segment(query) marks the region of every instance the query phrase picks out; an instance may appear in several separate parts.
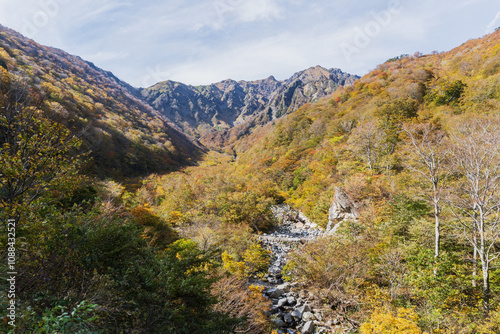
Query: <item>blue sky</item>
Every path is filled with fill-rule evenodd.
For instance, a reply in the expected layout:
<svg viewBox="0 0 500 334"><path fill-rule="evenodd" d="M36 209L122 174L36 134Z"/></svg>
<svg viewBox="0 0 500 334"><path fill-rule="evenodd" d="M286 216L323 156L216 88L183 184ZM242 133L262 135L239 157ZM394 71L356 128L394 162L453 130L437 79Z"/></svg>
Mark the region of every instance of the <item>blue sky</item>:
<svg viewBox="0 0 500 334"><path fill-rule="evenodd" d="M42 44L57 47L90 61L137 87L143 87L168 79L195 85L212 83L226 79L245 80L261 79L273 75L279 79L287 78L296 72L312 66L319 65L329 68L335 67L354 74L363 75L387 59L404 53L446 51L472 38L478 38L500 26L500 2L496 0L241 0L140 0L0 0L0 23L20 32Z"/></svg>

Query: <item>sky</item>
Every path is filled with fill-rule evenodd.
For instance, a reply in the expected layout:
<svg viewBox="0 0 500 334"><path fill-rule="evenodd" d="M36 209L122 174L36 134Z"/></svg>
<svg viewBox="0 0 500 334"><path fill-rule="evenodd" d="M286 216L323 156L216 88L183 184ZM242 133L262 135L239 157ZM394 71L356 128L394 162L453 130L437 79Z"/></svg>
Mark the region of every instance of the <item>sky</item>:
<svg viewBox="0 0 500 334"><path fill-rule="evenodd" d="M0 0L0 23L19 32L41 44L56 47L90 61L136 87L146 87L160 81L172 80L194 85L208 84L231 78L235 80L258 80L274 75L279 80L287 79L296 72L318 65L328 68L339 68L348 73L363 75L393 56L418 52L447 51L473 38L480 38L500 26L500 1L493 0L189 0Z"/></svg>

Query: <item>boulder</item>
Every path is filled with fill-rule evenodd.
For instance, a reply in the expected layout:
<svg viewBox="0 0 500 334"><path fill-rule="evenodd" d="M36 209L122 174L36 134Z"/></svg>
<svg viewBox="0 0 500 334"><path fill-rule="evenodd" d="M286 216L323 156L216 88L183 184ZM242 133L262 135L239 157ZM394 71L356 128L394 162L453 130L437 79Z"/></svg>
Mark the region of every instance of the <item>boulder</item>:
<svg viewBox="0 0 500 334"><path fill-rule="evenodd" d="M306 322L314 320L315 318L314 314L311 312L307 311L302 314L302 320Z"/></svg>
<svg viewBox="0 0 500 334"><path fill-rule="evenodd" d="M314 331L314 325L312 321L307 321L302 328L301 333L304 334L312 334Z"/></svg>
<svg viewBox="0 0 500 334"><path fill-rule="evenodd" d="M278 318L272 317L270 321L276 326L279 327L283 327L285 326L285 322L282 319Z"/></svg>
<svg viewBox="0 0 500 334"><path fill-rule="evenodd" d="M277 306L280 307L281 307L285 306L287 302L287 298L283 298L279 299Z"/></svg>
<svg viewBox="0 0 500 334"><path fill-rule="evenodd" d="M350 198L343 188L339 187L335 187L335 193L334 198L329 209L329 222L326 231L331 234L335 233L335 232L343 221L348 220L357 220L358 216L358 207L356 203Z"/></svg>
<svg viewBox="0 0 500 334"><path fill-rule="evenodd" d="M284 292L283 290L276 288L272 288L266 291L266 292L268 296L272 298L276 298L276 299L282 296Z"/></svg>
<svg viewBox="0 0 500 334"><path fill-rule="evenodd" d="M304 312L310 312L310 308L308 305L304 305L296 308L294 310L291 314L296 320L301 320L303 316Z"/></svg>
<svg viewBox="0 0 500 334"><path fill-rule="evenodd" d="M278 285L277 288L285 292L286 293L288 293L290 291L291 285L289 282L285 282L285 283Z"/></svg>

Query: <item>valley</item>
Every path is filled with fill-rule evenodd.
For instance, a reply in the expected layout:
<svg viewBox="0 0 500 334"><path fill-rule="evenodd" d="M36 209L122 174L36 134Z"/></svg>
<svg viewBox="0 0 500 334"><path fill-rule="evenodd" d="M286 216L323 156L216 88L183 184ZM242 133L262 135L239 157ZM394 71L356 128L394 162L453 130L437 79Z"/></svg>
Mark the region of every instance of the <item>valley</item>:
<svg viewBox="0 0 500 334"><path fill-rule="evenodd" d="M235 81L230 79L208 85L196 86L168 80L143 88L135 88L89 62L58 49L43 46L6 27L0 26L0 220L16 222L17 277L16 333L170 333L174 334L243 333L262 334L307 333L436 333L491 334L500 332L500 272L498 268L500 219L500 30L468 41L450 51L398 56L387 60L362 77L315 65L284 80ZM0 225L1 273L8 273L7 260L12 242L7 238L7 223ZM6 280L2 280L0 308L8 309ZM2 312L1 331L14 334Z"/></svg>

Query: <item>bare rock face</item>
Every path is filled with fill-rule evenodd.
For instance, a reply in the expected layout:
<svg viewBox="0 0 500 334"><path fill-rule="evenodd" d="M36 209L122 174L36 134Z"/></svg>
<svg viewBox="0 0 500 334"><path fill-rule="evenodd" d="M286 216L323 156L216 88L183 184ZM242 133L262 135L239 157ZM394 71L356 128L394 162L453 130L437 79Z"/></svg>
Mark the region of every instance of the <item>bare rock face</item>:
<svg viewBox="0 0 500 334"><path fill-rule="evenodd" d="M335 187L335 194L329 210L329 222L326 230L328 234L333 234L338 228L342 222L348 220L352 220L356 221L358 217L358 207L356 203L351 199L344 189L340 187Z"/></svg>
<svg viewBox="0 0 500 334"><path fill-rule="evenodd" d="M199 86L193 86L168 80L140 90L143 99L162 114L170 119L185 132L200 139L209 146L221 147L228 143L233 137L238 138L257 125L262 125L296 110L305 103L316 101L332 93L340 86L351 84L360 77L343 72L339 69L327 69L317 66L297 73L287 80L279 81L272 76L262 80L250 81L235 81L230 79L209 85Z"/></svg>

